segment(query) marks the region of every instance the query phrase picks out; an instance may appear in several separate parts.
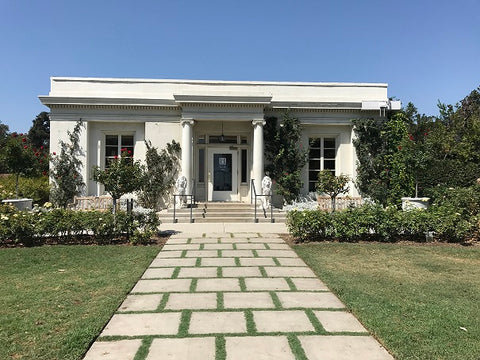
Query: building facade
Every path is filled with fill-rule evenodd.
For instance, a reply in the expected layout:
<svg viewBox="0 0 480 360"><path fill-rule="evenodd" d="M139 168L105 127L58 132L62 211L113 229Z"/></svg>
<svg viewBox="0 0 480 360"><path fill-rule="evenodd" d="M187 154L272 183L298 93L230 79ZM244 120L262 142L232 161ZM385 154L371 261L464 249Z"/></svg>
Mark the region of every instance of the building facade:
<svg viewBox="0 0 480 360"><path fill-rule="evenodd" d="M387 95L387 84L369 83L321 83L229 81L169 80L52 77L50 95L38 97L42 103L50 108L50 150L59 152L59 142L68 140L67 132L72 130L79 118L85 123L80 138L83 165L82 174L86 182L86 195L103 195L103 188L91 179L91 167L95 165L105 168L114 156L118 155L123 147L133 152L135 159L143 160L146 152L145 141L150 141L154 147L162 148L173 139L182 145L181 172L187 179L187 193L194 192L199 201L250 201L251 179L260 190L265 166L263 128L266 117L276 116L280 119L287 108L302 124L302 145L309 150L309 160L302 172L303 193L313 191L318 172L328 168L337 174L344 173L355 179L356 158L352 140L354 135L351 120L360 117L383 117L387 110L400 108L399 101L390 101ZM357 195L355 187L351 186L351 195Z"/></svg>

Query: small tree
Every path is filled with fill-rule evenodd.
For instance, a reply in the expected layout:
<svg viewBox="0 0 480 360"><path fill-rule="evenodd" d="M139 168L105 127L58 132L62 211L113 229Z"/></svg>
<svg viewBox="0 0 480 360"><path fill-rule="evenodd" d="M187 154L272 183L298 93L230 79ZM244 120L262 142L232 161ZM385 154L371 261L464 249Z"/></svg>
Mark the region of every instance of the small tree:
<svg viewBox="0 0 480 360"><path fill-rule="evenodd" d="M331 197L331 203L332 211L334 212L336 208L336 198L338 195L347 193L349 190L348 181L349 183L350 179L347 175L341 174L339 176L335 176L332 171L328 170L323 170L318 173L317 193L321 194L324 193Z"/></svg>
<svg viewBox="0 0 480 360"><path fill-rule="evenodd" d="M46 160L47 155L43 153L43 149L38 149L31 146L26 134L20 133L21 134L12 133L6 140L1 149L1 155L2 161L8 171L15 175L15 192L17 199L19 195L19 179L20 175L27 176L32 176L37 175L41 164Z"/></svg>
<svg viewBox="0 0 480 360"><path fill-rule="evenodd" d="M79 143L79 136L83 125L80 119L76 124L72 132L68 131L69 141L68 143L60 141L60 154L52 153L51 168L50 174L52 182L51 199L54 204L59 207L66 208L68 204L72 202L75 196L79 195L82 191L85 185L80 170L82 166L82 162L78 157L81 153L81 149Z"/></svg>
<svg viewBox="0 0 480 360"><path fill-rule="evenodd" d="M138 194L138 201L145 207L158 210L162 199L175 183L179 169L180 144L174 141L167 144L165 149L159 150L152 146L150 142L145 141L147 149L146 156L146 171L142 174L141 188Z"/></svg>
<svg viewBox="0 0 480 360"><path fill-rule="evenodd" d="M268 162L266 169L270 176L276 183L276 192L284 197L286 203L290 203L297 198L303 185L301 178L301 170L307 161L308 154L306 150L302 149L301 140L301 127L299 119L291 115L287 110L283 115L281 123L279 125L277 118L273 117L266 118L266 122L264 135L265 141L265 156Z"/></svg>
<svg viewBox="0 0 480 360"><path fill-rule="evenodd" d="M142 167L139 161L134 161L130 151L126 149L121 149L121 156L116 156L107 169L103 170L96 166L92 167L92 179L104 185L105 191L112 196L113 204L113 213L116 213L118 199L125 194L140 190L142 177Z"/></svg>

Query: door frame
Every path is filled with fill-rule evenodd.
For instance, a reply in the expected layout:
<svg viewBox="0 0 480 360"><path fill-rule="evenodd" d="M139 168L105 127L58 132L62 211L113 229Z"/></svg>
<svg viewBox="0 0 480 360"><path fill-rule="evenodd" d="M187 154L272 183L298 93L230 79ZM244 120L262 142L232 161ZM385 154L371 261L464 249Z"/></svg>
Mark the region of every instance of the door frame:
<svg viewBox="0 0 480 360"><path fill-rule="evenodd" d="M209 147L207 150L207 201L238 201L239 197L238 188L238 151L230 149L227 147ZM214 154L232 154L232 191L229 192L225 191L214 191L213 186L214 166L213 162Z"/></svg>

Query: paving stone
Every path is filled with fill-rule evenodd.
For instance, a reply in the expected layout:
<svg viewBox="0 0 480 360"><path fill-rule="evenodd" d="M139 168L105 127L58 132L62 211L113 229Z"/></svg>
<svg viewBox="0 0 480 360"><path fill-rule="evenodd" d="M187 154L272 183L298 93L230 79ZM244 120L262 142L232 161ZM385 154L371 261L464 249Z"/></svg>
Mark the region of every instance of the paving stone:
<svg viewBox="0 0 480 360"><path fill-rule="evenodd" d="M172 267L181 266L195 266L196 260L197 259L191 258L176 258L172 259L155 259L150 265L150 267L167 267L174 266Z"/></svg>
<svg viewBox="0 0 480 360"><path fill-rule="evenodd" d="M139 280L131 292L135 293L139 293L162 292L189 292L192 279L160 279L158 280Z"/></svg>
<svg viewBox="0 0 480 360"><path fill-rule="evenodd" d="M241 258L239 259L241 266L271 266L275 265L275 263L272 258Z"/></svg>
<svg viewBox="0 0 480 360"><path fill-rule="evenodd" d="M265 267L265 270L268 276L273 277L305 277L316 278L316 276L312 270L307 267L284 267L278 266L276 267Z"/></svg>
<svg viewBox="0 0 480 360"><path fill-rule="evenodd" d="M245 281L247 291L268 290L290 290L289 286L285 279L281 278L246 278Z"/></svg>
<svg viewBox="0 0 480 360"><path fill-rule="evenodd" d="M244 244L249 243L249 239L247 238L221 238L220 241L222 243L227 243L234 244L232 243L239 244Z"/></svg>
<svg viewBox="0 0 480 360"><path fill-rule="evenodd" d="M204 249L207 250L233 250L233 244L223 244L219 243L213 244L213 243L211 244L204 244Z"/></svg>
<svg viewBox="0 0 480 360"><path fill-rule="evenodd" d="M257 238L259 237L259 233L255 232L243 232L241 233L233 233L233 237L238 238L248 238L252 239L253 238Z"/></svg>
<svg viewBox="0 0 480 360"><path fill-rule="evenodd" d="M291 250L291 247L287 244L283 243L273 243L269 244L270 249L275 250Z"/></svg>
<svg viewBox="0 0 480 360"><path fill-rule="evenodd" d="M290 332L313 331L315 330L305 312L301 310L286 310L284 311L253 311L254 321L258 332Z"/></svg>
<svg viewBox="0 0 480 360"><path fill-rule="evenodd" d="M256 249L260 249L265 250L266 248L264 244L262 243L247 243L243 244L236 244L236 248L239 250Z"/></svg>
<svg viewBox="0 0 480 360"><path fill-rule="evenodd" d="M218 252L215 250L193 250L191 251L187 251L186 256L187 258L192 257L216 257L218 256Z"/></svg>
<svg viewBox="0 0 480 360"><path fill-rule="evenodd" d="M188 332L191 334L202 334L225 333L246 333L246 321L243 312L193 312L191 318Z"/></svg>
<svg viewBox="0 0 480 360"><path fill-rule="evenodd" d="M222 258L223 256L228 257L251 257L253 256L253 252L250 250L223 250L222 253Z"/></svg>
<svg viewBox="0 0 480 360"><path fill-rule="evenodd" d="M280 243L284 244L285 242L284 240L280 238L270 237L262 237L258 238L251 238L250 241L252 243Z"/></svg>
<svg viewBox="0 0 480 360"><path fill-rule="evenodd" d="M181 312L171 312L169 313L159 313L137 314L115 314L104 329L101 336L131 336L154 335L173 335L177 334L180 322Z"/></svg>
<svg viewBox="0 0 480 360"><path fill-rule="evenodd" d="M198 238L192 238L191 243L194 244L199 244L204 243L202 244L211 243L218 243L218 238L213 237L205 238L202 237Z"/></svg>
<svg viewBox="0 0 480 360"><path fill-rule="evenodd" d="M133 340L103 341L98 341L94 342L88 351L83 359L86 360L133 360L137 351L140 347L142 343L142 339L131 339Z"/></svg>
<svg viewBox="0 0 480 360"><path fill-rule="evenodd" d="M292 282L294 283L297 290L302 290L323 291L327 291L329 290L325 284L321 281L319 279L309 278L291 278Z"/></svg>
<svg viewBox="0 0 480 360"><path fill-rule="evenodd" d="M297 336L309 360L395 360L374 338L367 336L319 336L314 335L310 336Z"/></svg>
<svg viewBox="0 0 480 360"><path fill-rule="evenodd" d="M266 238L278 238L281 236L277 233L264 233L262 232L260 233L261 237Z"/></svg>
<svg viewBox="0 0 480 360"><path fill-rule="evenodd" d="M163 278L171 278L175 268L171 267L173 268L148 268L144 273L142 276L142 279Z"/></svg>
<svg viewBox="0 0 480 360"><path fill-rule="evenodd" d="M172 293L169 297L168 301L165 308L171 310L196 309L217 309L217 293Z"/></svg>
<svg viewBox="0 0 480 360"><path fill-rule="evenodd" d="M222 269L222 273L223 277L262 277L262 275L259 268L257 267L223 267Z"/></svg>
<svg viewBox="0 0 480 360"><path fill-rule="evenodd" d="M344 305L340 301L333 293L327 292L278 292L277 294L284 308L344 308Z"/></svg>
<svg viewBox="0 0 480 360"><path fill-rule="evenodd" d="M223 258L202 258L201 261L201 266L235 266L235 258L225 258L221 257Z"/></svg>
<svg viewBox="0 0 480 360"><path fill-rule="evenodd" d="M187 244L189 240L189 239L185 237L183 238L176 238L170 237L166 244Z"/></svg>
<svg viewBox="0 0 480 360"><path fill-rule="evenodd" d="M162 249L162 251L185 250L197 250L200 248L200 244L165 244Z"/></svg>
<svg viewBox="0 0 480 360"><path fill-rule="evenodd" d="M178 273L178 278L206 278L217 277L217 267L189 267L191 268L185 267L187 268L181 268L179 274Z"/></svg>
<svg viewBox="0 0 480 360"><path fill-rule="evenodd" d="M151 294L147 295L128 295L127 297L117 311L127 312L125 311L153 311L157 309L162 299L163 295L161 294Z"/></svg>
<svg viewBox="0 0 480 360"><path fill-rule="evenodd" d="M160 251L158 255L157 254L156 259L171 258L180 258L182 254L182 250L176 250L174 251Z"/></svg>
<svg viewBox="0 0 480 360"><path fill-rule="evenodd" d="M196 289L197 292L206 291L240 291L239 280L234 278L230 279L221 279L218 278L214 279L198 279Z"/></svg>
<svg viewBox="0 0 480 360"><path fill-rule="evenodd" d="M226 337L226 360L243 360L247 359L264 360L294 360L296 359L291 350L287 338L284 336L257 336L253 337L249 336L243 337Z"/></svg>
<svg viewBox="0 0 480 360"><path fill-rule="evenodd" d="M154 339L150 347L146 360L155 360L159 359L170 360L215 360L215 337L200 337L198 338L174 338Z"/></svg>
<svg viewBox="0 0 480 360"><path fill-rule="evenodd" d="M257 252L258 256L263 257L275 257L279 258L284 257L289 257L296 258L297 254L292 250L257 250Z"/></svg>
<svg viewBox="0 0 480 360"><path fill-rule="evenodd" d="M331 332L368 332L358 320L357 320L353 314L347 312L337 311L314 311L315 315L322 325L326 331Z"/></svg>
<svg viewBox="0 0 480 360"><path fill-rule="evenodd" d="M305 262L302 259L298 258L278 258L279 263L283 266L306 266Z"/></svg>
<svg viewBox="0 0 480 360"><path fill-rule="evenodd" d="M265 292L251 292L253 293L245 292L238 292L236 293L224 293L224 307L228 309L229 308L239 309L254 308L274 308L275 306L271 297L269 293Z"/></svg>

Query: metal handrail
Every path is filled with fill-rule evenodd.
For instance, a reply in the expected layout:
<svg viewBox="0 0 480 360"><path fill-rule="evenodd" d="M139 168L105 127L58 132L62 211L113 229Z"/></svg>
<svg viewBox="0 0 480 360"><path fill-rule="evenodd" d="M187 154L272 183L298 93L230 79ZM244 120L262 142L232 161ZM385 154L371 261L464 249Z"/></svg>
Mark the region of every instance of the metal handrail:
<svg viewBox="0 0 480 360"><path fill-rule="evenodd" d="M192 193L183 195L179 194L174 194L173 197L173 203L174 207L173 216L173 223L178 223L178 219L176 217L176 203L177 203L176 199L177 197L181 197L190 198L190 223L194 223L193 213L193 209L194 203L196 206L196 200L195 196L196 190L196 183L195 179L192 179L193 186L192 187Z"/></svg>
<svg viewBox="0 0 480 360"><path fill-rule="evenodd" d="M262 194L258 195L256 191L256 189L254 181L256 179L251 179L251 204L253 200L254 197L255 199L254 212L254 222L258 224L259 221L257 217L257 198L260 197L270 197L270 215L271 223L275 223L275 219L273 217L273 207L272 203L273 195L271 190L270 189L270 194ZM262 201L262 208L264 213L264 217L267 218L266 210L264 206Z"/></svg>

